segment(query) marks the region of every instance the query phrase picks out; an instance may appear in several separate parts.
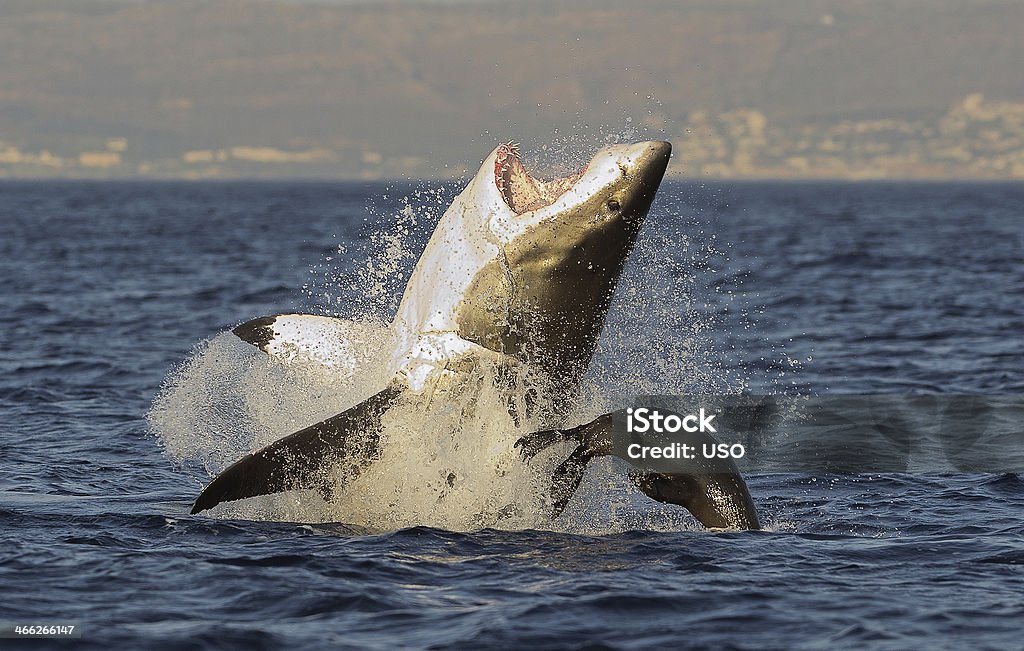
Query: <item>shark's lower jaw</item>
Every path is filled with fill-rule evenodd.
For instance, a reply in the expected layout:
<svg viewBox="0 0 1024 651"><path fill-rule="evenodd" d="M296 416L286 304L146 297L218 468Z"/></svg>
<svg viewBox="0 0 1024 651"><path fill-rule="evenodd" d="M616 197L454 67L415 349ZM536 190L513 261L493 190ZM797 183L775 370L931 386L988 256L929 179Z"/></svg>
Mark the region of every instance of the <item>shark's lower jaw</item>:
<svg viewBox="0 0 1024 651"><path fill-rule="evenodd" d="M537 179L530 175L521 162L519 143L509 142L499 146L495 156L494 175L495 183L506 203L512 211L518 215L543 208L552 204L581 178L586 170L586 165L575 174L546 181Z"/></svg>

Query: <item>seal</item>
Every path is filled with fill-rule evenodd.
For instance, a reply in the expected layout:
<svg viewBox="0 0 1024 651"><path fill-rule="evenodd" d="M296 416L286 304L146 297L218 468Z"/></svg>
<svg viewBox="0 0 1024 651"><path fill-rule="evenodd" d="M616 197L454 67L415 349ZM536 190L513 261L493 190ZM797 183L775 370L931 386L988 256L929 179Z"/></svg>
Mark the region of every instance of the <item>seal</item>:
<svg viewBox="0 0 1024 651"><path fill-rule="evenodd" d="M730 457L709 459L698 456L696 460L680 465L676 472L656 472L639 464L629 476L634 485L650 498L660 502L683 506L706 528L754 530L760 529L759 519L748 489L734 461ZM553 504L553 516L557 517L565 508L581 482L588 463L595 457L613 455L637 463L622 452L622 445L616 445L614 423L625 420L625 409L598 417L593 421L571 429L536 432L519 439L515 444L526 461L558 443L569 442L577 444L572 453L554 470L550 492ZM674 438L675 443L689 445L696 449L706 444L716 445L719 441L705 431L681 431Z"/></svg>
<svg viewBox="0 0 1024 651"><path fill-rule="evenodd" d="M300 430L244 457L217 476L198 496L191 513L197 513L223 502L298 488L318 489L328 496L337 479L325 471L341 462L354 473L371 462L377 449L384 415L400 401L425 406L448 395L477 391L483 365L498 369L497 380L509 398L509 411L518 424L524 410L550 427L562 427L566 405L593 355L619 277L664 175L671 153L670 143L653 141L604 147L576 174L548 181L533 178L524 167L517 143L502 143L484 160L477 174L444 213L413 271L392 324L396 344L387 370L392 379L381 391L340 414ZM285 314L255 318L233 329L237 337L284 361L302 355L328 364L347 365L355 362L336 352L344 347L341 320L315 315Z"/></svg>

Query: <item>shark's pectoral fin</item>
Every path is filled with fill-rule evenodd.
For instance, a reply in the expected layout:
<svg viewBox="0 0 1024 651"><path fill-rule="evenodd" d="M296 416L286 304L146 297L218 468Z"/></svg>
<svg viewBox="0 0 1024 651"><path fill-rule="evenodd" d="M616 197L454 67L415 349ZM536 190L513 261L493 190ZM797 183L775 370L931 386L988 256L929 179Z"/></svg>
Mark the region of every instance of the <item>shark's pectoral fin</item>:
<svg viewBox="0 0 1024 651"><path fill-rule="evenodd" d="M278 318L285 315L276 315L255 318L239 325L232 329L232 333L247 343L257 347L266 352L268 346L275 336L273 325Z"/></svg>
<svg viewBox="0 0 1024 651"><path fill-rule="evenodd" d="M338 463L352 462L353 469L358 469L367 463L377 451L382 415L401 395L402 389L393 385L363 402L337 415L298 431L246 456L219 474L201 493L190 511L195 514L224 502L294 489L316 489L326 496L331 495L334 483L329 471Z"/></svg>
<svg viewBox="0 0 1024 651"><path fill-rule="evenodd" d="M233 328L231 332L244 341L260 349L272 357L287 362L297 359L303 359L328 366L353 370L368 361L359 357L359 349L376 350L376 345L354 347L351 341L363 341L378 336L367 331L365 323L325 316L304 314L280 314L255 318Z"/></svg>

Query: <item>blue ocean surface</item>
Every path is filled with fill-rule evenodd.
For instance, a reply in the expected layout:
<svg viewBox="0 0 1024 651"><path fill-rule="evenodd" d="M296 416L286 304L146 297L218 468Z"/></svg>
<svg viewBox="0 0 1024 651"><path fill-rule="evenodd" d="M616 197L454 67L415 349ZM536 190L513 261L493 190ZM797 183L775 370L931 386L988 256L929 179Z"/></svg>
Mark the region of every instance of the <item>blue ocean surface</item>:
<svg viewBox="0 0 1024 651"><path fill-rule="evenodd" d="M1021 648L1024 617L1024 478L1016 472L755 474L747 478L764 531L704 532L685 513L660 527L659 510L641 500L585 505L589 526L455 531L429 526L369 527L342 522L278 522L187 514L209 473L169 456L146 418L169 373L194 353L194 346L249 318L289 311L328 313L393 310L407 275L456 186L324 183L6 183L0 184L0 415L0 623L75 624L82 637L67 641L0 639L0 648L536 648L872 648ZM1024 394L1024 184L665 183L624 274L595 363L594 383L611 382L611 391L656 391L662 378L670 391L738 391L774 395L888 394L978 396L978 400ZM392 262L368 288L367 261ZM1021 444L1021 429L1008 429L1006 446Z"/></svg>

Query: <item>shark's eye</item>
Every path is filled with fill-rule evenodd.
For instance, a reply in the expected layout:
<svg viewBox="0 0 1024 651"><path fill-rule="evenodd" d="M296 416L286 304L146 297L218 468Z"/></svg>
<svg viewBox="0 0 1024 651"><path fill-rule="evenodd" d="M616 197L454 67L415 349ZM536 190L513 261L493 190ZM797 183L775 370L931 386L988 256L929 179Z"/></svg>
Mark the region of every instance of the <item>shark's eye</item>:
<svg viewBox="0 0 1024 651"><path fill-rule="evenodd" d="M613 198L606 201L606 205L609 210L616 211L620 210L620 204L618 200Z"/></svg>

